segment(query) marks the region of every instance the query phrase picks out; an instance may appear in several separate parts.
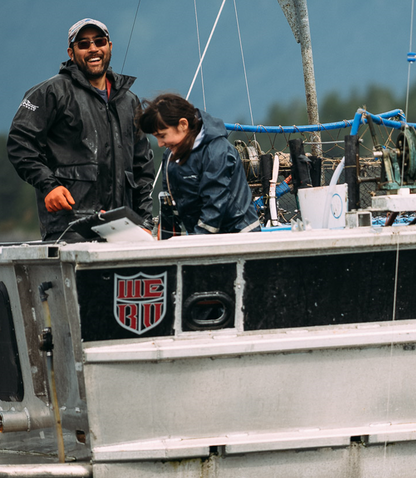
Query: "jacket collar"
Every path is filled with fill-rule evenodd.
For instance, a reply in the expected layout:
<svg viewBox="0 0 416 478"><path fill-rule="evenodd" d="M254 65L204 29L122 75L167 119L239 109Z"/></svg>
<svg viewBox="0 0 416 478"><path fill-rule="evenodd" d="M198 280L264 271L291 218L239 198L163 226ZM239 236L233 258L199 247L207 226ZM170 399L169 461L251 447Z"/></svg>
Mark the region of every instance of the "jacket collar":
<svg viewBox="0 0 416 478"><path fill-rule="evenodd" d="M74 81L76 81L84 87L90 89L92 87L88 80L78 67L72 60L68 60L68 61L61 63L59 74L66 74L70 76ZM124 89L128 90L132 85L136 79L135 77L114 73L110 66L107 71L107 76L110 80L112 84L112 88L117 91Z"/></svg>

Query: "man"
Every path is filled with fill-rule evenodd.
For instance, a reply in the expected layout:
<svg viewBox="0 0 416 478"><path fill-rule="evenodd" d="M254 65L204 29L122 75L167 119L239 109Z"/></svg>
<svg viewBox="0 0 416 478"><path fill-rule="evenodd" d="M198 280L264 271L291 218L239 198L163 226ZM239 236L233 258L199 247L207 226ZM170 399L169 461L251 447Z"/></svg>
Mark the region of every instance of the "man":
<svg viewBox="0 0 416 478"><path fill-rule="evenodd" d="M129 206L145 220L145 226L152 228L152 200L150 196L154 177L153 153L145 134L136 132L133 121L136 108L141 106L138 99L129 89L136 78L114 73L110 66L112 44L107 27L99 21L87 18L73 24L68 33L68 53L70 60L61 64L59 74L34 87L27 92L13 120L8 139L8 152L10 160L21 177L36 188L41 235L43 240L57 240L67 229L70 222L103 210L108 210L123 206ZM85 240L74 231L68 230L61 238L68 243Z"/></svg>

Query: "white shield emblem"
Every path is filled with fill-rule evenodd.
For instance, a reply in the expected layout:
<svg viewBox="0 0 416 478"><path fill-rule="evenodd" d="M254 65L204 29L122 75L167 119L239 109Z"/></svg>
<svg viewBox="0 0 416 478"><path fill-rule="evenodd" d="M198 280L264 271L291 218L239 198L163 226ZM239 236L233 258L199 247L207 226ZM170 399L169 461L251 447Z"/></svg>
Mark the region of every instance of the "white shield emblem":
<svg viewBox="0 0 416 478"><path fill-rule="evenodd" d="M130 331L140 335L160 324L164 317L166 312L166 300L167 272L152 276L141 272L133 276L121 276L117 274L114 275L114 316L119 324Z"/></svg>

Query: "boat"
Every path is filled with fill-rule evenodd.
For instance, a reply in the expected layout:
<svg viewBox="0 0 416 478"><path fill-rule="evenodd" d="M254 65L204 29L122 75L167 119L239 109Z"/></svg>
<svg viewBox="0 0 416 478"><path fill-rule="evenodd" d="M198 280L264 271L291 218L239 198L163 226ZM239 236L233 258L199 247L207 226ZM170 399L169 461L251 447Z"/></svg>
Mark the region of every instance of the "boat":
<svg viewBox="0 0 416 478"><path fill-rule="evenodd" d="M321 477L362 476L413 477L416 466L416 417L415 406L416 324L413 303L413 261L416 257L415 195L416 179L415 129L400 109L375 115L360 108L350 121L292 127L225 125L233 132L262 221L262 233L191 236L181 235L158 241L142 231L131 211L115 211L89 228L103 240L75 244L35 242L0 245L0 477L188 477ZM261 134L269 140L277 134L290 135L286 151L270 152L262 146ZM323 145L328 134L339 153L314 155ZM286 197L292 201L291 212L282 207ZM361 135L362 130L370 137L371 146ZM288 164L281 160L288 153Z"/></svg>

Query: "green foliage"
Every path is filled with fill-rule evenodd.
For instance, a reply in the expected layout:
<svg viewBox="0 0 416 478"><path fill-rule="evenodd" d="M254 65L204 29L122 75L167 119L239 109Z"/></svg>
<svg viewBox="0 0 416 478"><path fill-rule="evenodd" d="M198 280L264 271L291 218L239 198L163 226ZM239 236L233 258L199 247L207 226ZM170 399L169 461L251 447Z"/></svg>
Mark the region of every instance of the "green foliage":
<svg viewBox="0 0 416 478"><path fill-rule="evenodd" d="M409 90L409 96L408 94L409 99L408 104L406 109L406 99L403 100L403 110L405 111L407 110L408 121L411 122L415 122L416 124L416 82Z"/></svg>
<svg viewBox="0 0 416 478"><path fill-rule="evenodd" d="M318 99L320 123L329 123L353 119L358 109L362 108L374 114L382 113L396 109L400 109L407 114L408 122L416 122L416 82L409 92L409 103L406 109L406 94L401 94L384 87L375 84L368 87L365 91L361 92L355 89L346 94L341 94L335 91L330 91L322 98ZM274 126L307 125L306 108L306 100L302 101L298 100L286 106L279 103L271 104L268 114L264 124ZM286 145L287 139L281 135L277 139L273 138L273 147L277 150L288 152ZM334 139L334 132L321 132L322 141L330 141ZM364 146L371 150L372 146L371 138L368 134L364 140ZM266 144L262 149L266 151L270 147ZM343 134L349 134L346 129ZM396 133L392 137L394 142Z"/></svg>
<svg viewBox="0 0 416 478"><path fill-rule="evenodd" d="M264 123L268 125L281 126L298 125L307 124L307 114L306 103L298 99L291 102L287 107L285 107L277 103L272 104L269 109L267 121Z"/></svg>
<svg viewBox="0 0 416 478"><path fill-rule="evenodd" d="M376 85L371 85L364 92L360 93L356 90L352 90L348 96L342 95L335 91L329 92L325 95L321 101L318 99L319 114L321 123L326 123L352 119L358 108L364 108L374 114L382 113L390 110L399 108L405 111L405 96L393 93L390 89ZM285 107L277 103L270 106L265 124L274 126L279 125L285 126L292 125L302 125L307 124L306 105L306 101L302 102L298 100ZM415 122L416 112L416 83L410 91L409 97L415 99L409 105L408 121Z"/></svg>
<svg viewBox="0 0 416 478"><path fill-rule="evenodd" d="M26 183L20 179L7 157L6 143L8 138L4 135L0 135L0 140L0 241L10 241L35 240L40 238L36 206L35 193L34 189Z"/></svg>
<svg viewBox="0 0 416 478"><path fill-rule="evenodd" d="M339 96L337 92L334 91L329 93L325 96L321 105L319 105L320 115L320 121L323 123L352 119L358 108L363 106L362 103L355 90L351 93L350 97L345 99Z"/></svg>

